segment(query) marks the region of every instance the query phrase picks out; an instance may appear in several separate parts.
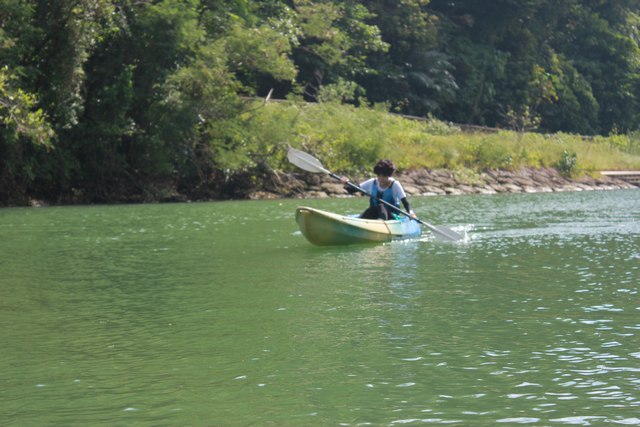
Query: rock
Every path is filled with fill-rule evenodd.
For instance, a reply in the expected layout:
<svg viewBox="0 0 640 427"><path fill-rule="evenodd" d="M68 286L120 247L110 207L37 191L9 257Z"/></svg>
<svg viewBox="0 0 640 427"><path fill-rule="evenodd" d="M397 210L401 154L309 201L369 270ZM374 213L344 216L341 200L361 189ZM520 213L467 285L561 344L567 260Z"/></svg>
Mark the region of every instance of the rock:
<svg viewBox="0 0 640 427"><path fill-rule="evenodd" d="M444 188L444 190L447 194L456 195L461 195L465 194L463 191L457 188L453 187L446 187L448 188Z"/></svg>
<svg viewBox="0 0 640 427"><path fill-rule="evenodd" d="M438 187L427 185L428 186L423 186L423 195L443 195L447 193L442 189Z"/></svg>
<svg viewBox="0 0 640 427"><path fill-rule="evenodd" d="M531 179L526 178L522 177L515 177L512 182L522 187L536 187L536 182L535 182Z"/></svg>
<svg viewBox="0 0 640 427"><path fill-rule="evenodd" d="M494 177L487 173L483 172L480 176L481 176L481 178L485 183L490 184L497 183L496 179Z"/></svg>
<svg viewBox="0 0 640 427"><path fill-rule="evenodd" d="M416 187L412 185L407 185L403 183L403 187L405 191L408 195L416 195L421 193L421 190Z"/></svg>
<svg viewBox="0 0 640 427"><path fill-rule="evenodd" d="M430 176L430 170L425 168L423 169L415 169L409 170L404 173L405 176L408 176L416 182L420 181L421 180Z"/></svg>
<svg viewBox="0 0 640 427"><path fill-rule="evenodd" d="M421 183L421 178L416 181L413 174L409 174L402 177L402 183L405 188L408 186L412 186Z"/></svg>
<svg viewBox="0 0 640 427"><path fill-rule="evenodd" d="M576 187L583 189L581 190L590 191L594 189L591 185L589 185L581 183L579 183L575 185L578 186Z"/></svg>
<svg viewBox="0 0 640 427"><path fill-rule="evenodd" d="M322 180L322 176L323 175L307 173L309 174L305 174L302 176L302 180L306 182L308 184L317 186L321 184Z"/></svg>
<svg viewBox="0 0 640 427"><path fill-rule="evenodd" d="M431 181L431 183L440 184L439 186L446 187L452 187L457 185L457 183L453 178L441 177L434 177Z"/></svg>
<svg viewBox="0 0 640 427"><path fill-rule="evenodd" d="M32 207L43 207L50 206L45 201L34 199L29 200L31 208Z"/></svg>
<svg viewBox="0 0 640 427"><path fill-rule="evenodd" d="M322 191L314 191L316 190L308 192L304 198L328 198L329 196L326 192Z"/></svg>
<svg viewBox="0 0 640 427"><path fill-rule="evenodd" d="M620 188L614 185L598 185L596 188L599 190L612 190Z"/></svg>
<svg viewBox="0 0 640 427"><path fill-rule="evenodd" d="M477 192L480 194L497 194L497 191L492 188L491 186L487 185L486 185L482 187L477 187Z"/></svg>
<svg viewBox="0 0 640 427"><path fill-rule="evenodd" d="M576 185L572 184L568 184L561 187L563 191L582 191L584 190L580 187Z"/></svg>
<svg viewBox="0 0 640 427"><path fill-rule="evenodd" d="M515 184L511 183L506 183L504 186L505 189L506 187L507 192L515 193L519 193L523 191L521 187Z"/></svg>
<svg viewBox="0 0 640 427"><path fill-rule="evenodd" d="M329 194L341 194L345 193L344 185L340 183L329 183L325 182L320 185L320 189L325 192Z"/></svg>
<svg viewBox="0 0 640 427"><path fill-rule="evenodd" d="M469 194L473 194L477 192L473 187L466 185L459 185L456 187L464 193Z"/></svg>
<svg viewBox="0 0 640 427"><path fill-rule="evenodd" d="M501 193L508 192L508 190L505 186L501 184L496 183L494 184L490 184L488 187L492 189L498 193Z"/></svg>
<svg viewBox="0 0 640 427"><path fill-rule="evenodd" d="M271 192L265 191L256 191L256 192L249 193L248 198L252 200L262 200L273 199L277 199L281 198L281 196L277 194Z"/></svg>

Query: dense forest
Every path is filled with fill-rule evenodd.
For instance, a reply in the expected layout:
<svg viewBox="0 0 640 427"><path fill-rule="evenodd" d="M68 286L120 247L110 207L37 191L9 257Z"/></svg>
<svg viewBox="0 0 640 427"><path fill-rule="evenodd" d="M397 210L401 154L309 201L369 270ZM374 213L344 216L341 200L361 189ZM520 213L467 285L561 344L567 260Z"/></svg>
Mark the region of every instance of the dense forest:
<svg viewBox="0 0 640 427"><path fill-rule="evenodd" d="M261 144L261 136L253 133L259 107L252 97L288 99L293 102L336 103L461 123L544 133L560 132L585 135L637 135L640 131L640 2L636 0L217 0L0 0L0 204L22 204L35 197L55 203L98 202L157 199L168 189L197 198L237 197L239 184L276 165L270 160L275 147Z"/></svg>

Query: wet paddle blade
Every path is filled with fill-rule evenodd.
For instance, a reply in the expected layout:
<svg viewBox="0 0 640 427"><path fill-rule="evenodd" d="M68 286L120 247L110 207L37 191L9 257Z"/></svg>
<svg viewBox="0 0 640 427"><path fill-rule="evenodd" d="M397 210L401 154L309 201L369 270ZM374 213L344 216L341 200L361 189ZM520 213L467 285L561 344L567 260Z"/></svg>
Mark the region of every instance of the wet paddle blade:
<svg viewBox="0 0 640 427"><path fill-rule="evenodd" d="M330 174L330 172L324 168L320 161L314 157L302 151L289 147L287 156L290 162L302 169L309 172L316 173L321 173Z"/></svg>
<svg viewBox="0 0 640 427"><path fill-rule="evenodd" d="M435 226L428 224L423 221L420 221L429 228L438 239L444 241L456 242L464 239L464 237L458 233L450 229L443 226Z"/></svg>

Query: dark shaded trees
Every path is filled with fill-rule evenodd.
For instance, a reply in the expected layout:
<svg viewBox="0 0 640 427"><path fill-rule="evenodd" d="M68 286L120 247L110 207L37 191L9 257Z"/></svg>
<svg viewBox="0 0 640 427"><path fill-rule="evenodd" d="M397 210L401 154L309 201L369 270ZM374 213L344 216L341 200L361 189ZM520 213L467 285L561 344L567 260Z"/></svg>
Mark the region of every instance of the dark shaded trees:
<svg viewBox="0 0 640 427"><path fill-rule="evenodd" d="M544 131L562 131L590 134L617 131L626 132L638 128L638 80L640 73L638 58L638 3L614 1L583 2L575 0L560 3L547 0L477 2L473 0L452 2L433 0L429 6L440 18L441 48L453 58L454 75L460 88L456 100L443 107L442 114L457 121L483 124L509 126L514 117ZM625 112L617 110L624 105Z"/></svg>
<svg viewBox="0 0 640 427"><path fill-rule="evenodd" d="M421 116L430 115L451 121L528 130L600 134L640 130L640 6L636 0L563 1L539 0L455 0L251 0L0 0L0 203L25 203L31 196L57 201L155 200L169 198L176 192L202 198L236 196L243 180L265 166L264 160L274 149L246 131L253 115L245 97L273 95L323 102L380 104L392 111Z"/></svg>

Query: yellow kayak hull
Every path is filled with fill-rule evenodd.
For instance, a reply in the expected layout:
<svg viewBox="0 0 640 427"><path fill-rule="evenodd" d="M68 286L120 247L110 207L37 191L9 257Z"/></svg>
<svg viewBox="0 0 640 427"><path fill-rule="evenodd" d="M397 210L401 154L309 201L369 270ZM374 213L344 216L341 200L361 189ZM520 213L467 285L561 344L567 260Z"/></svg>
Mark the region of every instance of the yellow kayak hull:
<svg viewBox="0 0 640 427"><path fill-rule="evenodd" d="M419 237L422 230L418 222L408 219L384 221L380 220L368 220L350 216L345 216L308 207L299 207L296 211L296 220L302 233L309 242L316 245L340 245L364 243L377 243L403 239Z"/></svg>

